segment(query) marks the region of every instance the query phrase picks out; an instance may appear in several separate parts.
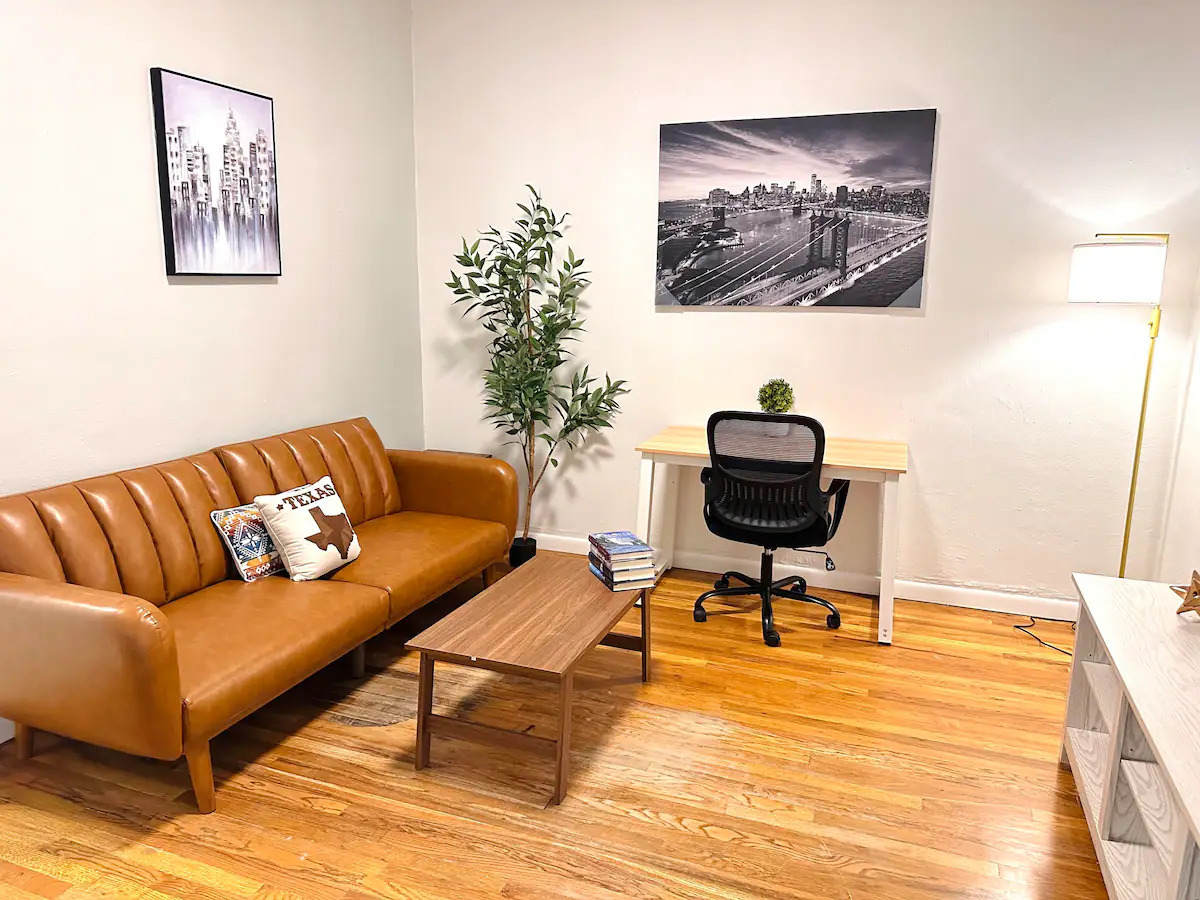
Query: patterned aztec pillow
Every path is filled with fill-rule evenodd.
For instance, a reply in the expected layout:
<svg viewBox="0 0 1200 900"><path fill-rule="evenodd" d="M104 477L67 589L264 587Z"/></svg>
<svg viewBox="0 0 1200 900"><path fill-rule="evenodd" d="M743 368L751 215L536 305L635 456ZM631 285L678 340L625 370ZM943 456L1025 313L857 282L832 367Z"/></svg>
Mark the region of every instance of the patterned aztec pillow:
<svg viewBox="0 0 1200 900"><path fill-rule="evenodd" d="M242 579L247 582L284 572L285 568L281 558L267 530L262 517L254 503L211 512L211 518L225 544Z"/></svg>

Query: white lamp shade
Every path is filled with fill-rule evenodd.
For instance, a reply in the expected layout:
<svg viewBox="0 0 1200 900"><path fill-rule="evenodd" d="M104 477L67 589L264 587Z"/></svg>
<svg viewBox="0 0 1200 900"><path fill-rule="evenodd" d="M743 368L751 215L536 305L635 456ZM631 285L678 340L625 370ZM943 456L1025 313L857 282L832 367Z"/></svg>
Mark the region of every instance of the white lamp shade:
<svg viewBox="0 0 1200 900"><path fill-rule="evenodd" d="M1069 302L1098 303L1116 303L1157 305L1161 298L1167 248L1165 240L1132 240L1097 241L1075 245L1073 253L1068 298Z"/></svg>

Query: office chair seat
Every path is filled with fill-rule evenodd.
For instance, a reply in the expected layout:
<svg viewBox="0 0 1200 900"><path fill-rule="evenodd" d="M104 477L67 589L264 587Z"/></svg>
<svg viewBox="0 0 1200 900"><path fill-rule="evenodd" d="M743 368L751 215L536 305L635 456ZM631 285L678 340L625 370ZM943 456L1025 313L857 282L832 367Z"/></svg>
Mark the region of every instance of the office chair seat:
<svg viewBox="0 0 1200 900"><path fill-rule="evenodd" d="M836 534L848 494L849 482L835 479L826 492L820 488L820 472L825 440L822 425L810 417L746 412L719 412L710 417L708 431L711 466L701 472L705 490L704 521L713 534L731 540L763 547L760 575L757 579L738 572L725 572L713 587L697 599L693 616L699 623L707 620L703 603L712 597L758 595L762 600L763 639L771 647L781 642L773 623L772 596L820 605L828 610L826 624L831 628L840 627L840 612L827 601L807 594L806 580L795 575L775 581L772 577L774 550L783 547L802 549L822 547ZM741 581L744 586L730 587L731 577Z"/></svg>

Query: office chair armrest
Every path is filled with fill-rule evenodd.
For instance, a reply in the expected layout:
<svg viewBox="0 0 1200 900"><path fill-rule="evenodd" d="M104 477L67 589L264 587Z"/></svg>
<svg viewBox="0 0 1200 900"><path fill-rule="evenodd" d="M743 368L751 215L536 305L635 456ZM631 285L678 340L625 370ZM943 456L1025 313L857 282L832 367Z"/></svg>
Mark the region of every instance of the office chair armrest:
<svg viewBox="0 0 1200 900"><path fill-rule="evenodd" d="M719 500L725 491L726 478L721 470L705 466L701 471L700 477L703 487L705 505Z"/></svg>
<svg viewBox="0 0 1200 900"><path fill-rule="evenodd" d="M844 479L836 479L831 482L829 489L823 493L827 502L832 499L835 503L830 523L828 536L830 540L837 532L846 506L850 482Z"/></svg>

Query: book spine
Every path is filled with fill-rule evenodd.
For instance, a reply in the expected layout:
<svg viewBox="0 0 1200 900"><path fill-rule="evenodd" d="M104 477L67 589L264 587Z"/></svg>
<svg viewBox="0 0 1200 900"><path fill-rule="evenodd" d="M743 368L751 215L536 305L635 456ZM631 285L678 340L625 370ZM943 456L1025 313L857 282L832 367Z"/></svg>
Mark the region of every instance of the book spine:
<svg viewBox="0 0 1200 900"><path fill-rule="evenodd" d="M606 578L601 570L595 564L589 563L589 569L593 575L603 583L611 590L613 589L613 585L610 579Z"/></svg>
<svg viewBox="0 0 1200 900"><path fill-rule="evenodd" d="M655 571L652 561L647 561L646 565L632 569L615 572L594 554L589 554L588 559L590 569L613 590L621 590L636 589L627 586L636 584L640 585L648 581L653 582Z"/></svg>
<svg viewBox="0 0 1200 900"><path fill-rule="evenodd" d="M653 564L654 556L653 552L649 552L641 551L636 553L632 551L625 554L606 554L593 545L589 547L589 555L594 555L608 565L615 562L635 562L640 561L647 565Z"/></svg>
<svg viewBox="0 0 1200 900"><path fill-rule="evenodd" d="M611 559L611 555L605 547L593 538L589 537L589 543L593 551L602 559L607 561Z"/></svg>

